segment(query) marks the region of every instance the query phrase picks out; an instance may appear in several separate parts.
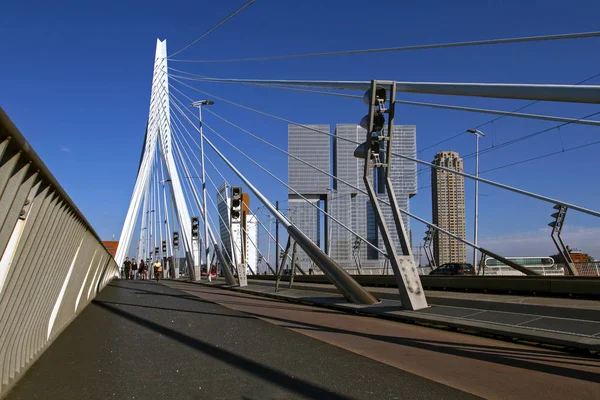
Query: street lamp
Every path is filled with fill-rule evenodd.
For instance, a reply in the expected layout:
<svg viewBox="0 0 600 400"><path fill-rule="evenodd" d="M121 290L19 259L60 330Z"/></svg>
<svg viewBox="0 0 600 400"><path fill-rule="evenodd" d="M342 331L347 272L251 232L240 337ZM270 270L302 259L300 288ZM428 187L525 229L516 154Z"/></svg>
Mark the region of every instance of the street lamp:
<svg viewBox="0 0 600 400"><path fill-rule="evenodd" d="M479 182L480 181L476 180L475 185L475 192L474 231L474 242L475 246L478 246L478 217L479 187ZM476 135L476 151L475 155L476 161L476 178L480 177L479 176L479 139L482 137L486 137L484 133L477 129L468 129L467 132ZM473 247L473 266L475 267L477 260L477 247Z"/></svg>
<svg viewBox="0 0 600 400"><path fill-rule="evenodd" d="M201 174L203 198L203 205L202 214L204 226L205 259L207 267L209 264L208 255L209 257L209 243L207 219L207 195L205 175L205 170L204 142L202 130L203 130L202 117L202 107L208 105L213 105L215 101L207 100L201 100L192 103L191 107L197 107L199 111L199 126L200 140L201 162ZM209 272L207 275L209 281L211 280ZM203 260L199 260L200 266Z"/></svg>

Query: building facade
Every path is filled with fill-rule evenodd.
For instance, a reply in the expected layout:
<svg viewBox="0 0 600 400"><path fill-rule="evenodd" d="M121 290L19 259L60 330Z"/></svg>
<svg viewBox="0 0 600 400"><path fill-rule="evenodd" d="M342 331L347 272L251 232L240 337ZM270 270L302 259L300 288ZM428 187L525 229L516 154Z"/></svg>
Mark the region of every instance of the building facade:
<svg viewBox="0 0 600 400"><path fill-rule="evenodd" d="M465 214L464 177L445 171L436 169L432 174L432 223L443 229L448 231L463 239L466 237ZM442 233L436 232L434 236L434 257L438 266L449 262L466 263L466 245ZM457 152L449 151L445 151L435 154L433 164L458 171L463 173L463 161Z"/></svg>
<svg viewBox="0 0 600 400"><path fill-rule="evenodd" d="M368 196L342 182L334 180L333 186L334 190L329 193L330 215L347 224L359 235L375 246L384 249L384 244L378 228L374 212ZM363 179L364 160L354 157L355 144L348 141L363 142L366 138L366 130L354 124L337 124L333 144L333 174L341 180L349 183L362 190L366 190ZM384 257L376 250L333 221L329 230L331 256L347 269L361 268L382 270ZM399 208L409 211L409 201L417 192L416 163L397 157L393 157L390 175ZM416 158L416 126L399 125L394 127L393 145L392 152ZM393 223L392 210L388 205L380 203L384 217L388 224L394 245L399 249L400 241ZM402 214L405 230L408 236L411 228L408 215ZM381 192L376 188L380 197L387 201L388 197L383 186Z"/></svg>
<svg viewBox="0 0 600 400"><path fill-rule="evenodd" d="M320 211L314 206L327 207L327 196L331 188L331 181L330 177L288 156L288 185L299 193L289 190L288 194L288 216L295 226L305 234L320 247L326 247L320 239L323 235ZM309 129L295 125L288 125L288 149L289 153L324 171L330 172L331 151L330 136L313 131L316 130L329 133L330 125L306 125ZM310 266L310 259L302 250L298 249L297 258L299 264L307 271ZM312 205L301 197L308 199Z"/></svg>

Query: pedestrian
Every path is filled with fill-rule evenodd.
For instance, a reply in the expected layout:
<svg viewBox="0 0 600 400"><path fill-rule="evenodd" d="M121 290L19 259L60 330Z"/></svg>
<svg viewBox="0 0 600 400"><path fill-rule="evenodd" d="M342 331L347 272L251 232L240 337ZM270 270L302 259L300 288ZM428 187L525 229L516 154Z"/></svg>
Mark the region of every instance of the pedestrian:
<svg viewBox="0 0 600 400"><path fill-rule="evenodd" d="M135 280L137 279L138 271L138 266L137 262L135 258L132 258L131 268L132 270L132 279Z"/></svg>
<svg viewBox="0 0 600 400"><path fill-rule="evenodd" d="M159 281L161 273L162 273L162 267L158 259L157 259L155 263L153 264L154 274L157 282L158 281Z"/></svg>
<svg viewBox="0 0 600 400"><path fill-rule="evenodd" d="M128 257L127 256L123 264L124 266L125 279L130 279L130 274L131 264L132 264Z"/></svg>
<svg viewBox="0 0 600 400"><path fill-rule="evenodd" d="M141 280L145 280L146 268L146 266L143 259L140 261L139 268L139 272Z"/></svg>

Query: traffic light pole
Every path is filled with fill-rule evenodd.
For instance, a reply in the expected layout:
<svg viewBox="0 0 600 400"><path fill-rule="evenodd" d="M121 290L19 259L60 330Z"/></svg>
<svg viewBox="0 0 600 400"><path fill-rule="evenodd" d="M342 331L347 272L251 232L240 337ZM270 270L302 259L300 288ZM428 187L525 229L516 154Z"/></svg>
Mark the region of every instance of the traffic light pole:
<svg viewBox="0 0 600 400"><path fill-rule="evenodd" d="M205 249L205 255L204 260L207 266L207 278L210 282L209 257L209 237L207 217L207 192L205 174L205 160L203 130L202 107L205 105L210 105L215 103L209 100L202 100L192 103L192 106L198 108L199 116L199 125L201 161L201 177L203 201L201 209L204 227L204 235L202 239ZM202 251L199 249L199 257L200 275L197 279L201 279Z"/></svg>
<svg viewBox="0 0 600 400"><path fill-rule="evenodd" d="M275 233L275 242L276 240L275 248L275 252L274 265L276 266L276 270L279 263L279 220L275 219L276 226ZM276 201L276 205L275 207L278 213L279 209L279 203L280 202Z"/></svg>
<svg viewBox="0 0 600 400"><path fill-rule="evenodd" d="M210 272L208 263L209 255L209 241L207 217L207 193L205 175L205 165L204 142L202 132L203 127L202 118L202 106L199 107L200 133L201 166L202 191L203 199L203 203L202 214L204 226L204 234L205 254L205 258L207 266L207 275L210 280ZM202 259L200 256L200 264L202 264Z"/></svg>
<svg viewBox="0 0 600 400"><path fill-rule="evenodd" d="M567 272L574 276L580 275L579 274L571 257L569 250L563 241L561 237L561 231L565 221L568 208L563 205L555 205L554 209L558 211L551 215L556 219L548 225L552 227L551 237L557 249L562 256L568 268Z"/></svg>
<svg viewBox="0 0 600 400"><path fill-rule="evenodd" d="M411 310L418 310L428 307L424 292L411 250L406 232L398 208L395 194L391 180L390 171L392 160L392 144L394 129L394 121L396 82L386 82L390 90L389 109L385 110L386 92L382 87L378 87L377 82L373 79L370 90L365 95L365 102L369 102L368 124L364 154L365 159L363 180L370 199L380 232L383 239L388 257L396 279L403 308ZM382 211L372 180L373 168L383 168L382 176L385 180L385 185L403 257L399 258ZM383 132L385 112L388 114L387 137ZM385 160L379 160L379 150L385 147Z"/></svg>

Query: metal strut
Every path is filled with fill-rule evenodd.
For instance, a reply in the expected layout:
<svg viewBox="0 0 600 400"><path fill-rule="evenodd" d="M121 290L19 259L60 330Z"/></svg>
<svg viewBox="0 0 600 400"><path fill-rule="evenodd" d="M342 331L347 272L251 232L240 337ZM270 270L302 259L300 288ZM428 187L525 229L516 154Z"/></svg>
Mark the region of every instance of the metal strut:
<svg viewBox="0 0 600 400"><path fill-rule="evenodd" d="M363 180L369 196L385 246L387 254L397 282L403 307L410 310L418 310L428 307L424 292L401 217L398 207L389 172L392 160L392 148L394 121L396 82L389 83L389 109L385 110L386 90L382 87L377 87L377 80L372 80L370 89L365 95L364 99L369 105L369 114L362 120L368 123L367 128L366 142L357 148L354 156L365 158ZM382 173L378 175L385 180L385 185L403 257L399 258L388 228L371 179L373 175L373 168L379 168ZM385 122L384 112L388 114L387 129L387 136L383 129ZM383 149L386 159L380 160L380 153Z"/></svg>

